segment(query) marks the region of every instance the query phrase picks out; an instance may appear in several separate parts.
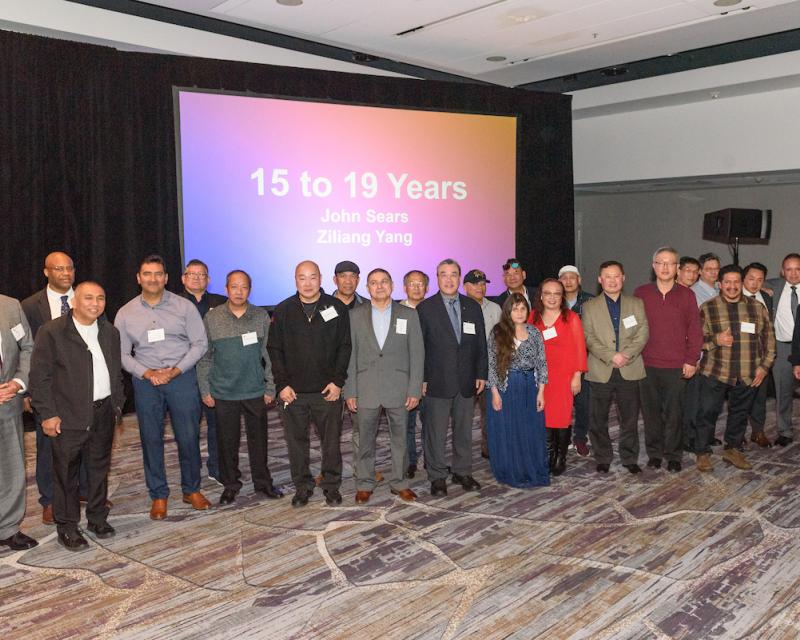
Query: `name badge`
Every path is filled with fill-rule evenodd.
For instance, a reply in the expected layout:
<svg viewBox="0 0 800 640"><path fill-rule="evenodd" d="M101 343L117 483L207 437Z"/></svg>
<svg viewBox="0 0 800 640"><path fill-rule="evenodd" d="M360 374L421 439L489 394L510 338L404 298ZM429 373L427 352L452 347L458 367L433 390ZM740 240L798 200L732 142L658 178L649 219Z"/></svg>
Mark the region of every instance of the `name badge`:
<svg viewBox="0 0 800 640"><path fill-rule="evenodd" d="M254 331L252 332L245 333L241 335L242 341L243 346L248 346L257 343L258 339L257 332Z"/></svg>
<svg viewBox="0 0 800 640"><path fill-rule="evenodd" d="M324 321L327 322L337 317L338 317L338 313L335 307L331 306L321 311L320 314Z"/></svg>
<svg viewBox="0 0 800 640"><path fill-rule="evenodd" d="M755 323L749 322L741 322L741 326L740 329L741 333L755 334Z"/></svg>
<svg viewBox="0 0 800 640"><path fill-rule="evenodd" d="M557 332L555 328L556 327L552 327L545 329L542 333L543 339L546 341L551 339L557 337Z"/></svg>
<svg viewBox="0 0 800 640"><path fill-rule="evenodd" d="M148 342L153 343L163 341L165 340L165 332L164 328L159 328L157 329L148 330L147 334Z"/></svg>
<svg viewBox="0 0 800 640"><path fill-rule="evenodd" d="M476 335L475 325L474 323L468 322L464 322L463 325L463 330L464 334Z"/></svg>
<svg viewBox="0 0 800 640"><path fill-rule="evenodd" d="M405 335L407 332L407 319L397 318L396 321L396 333L398 334Z"/></svg>
<svg viewBox="0 0 800 640"><path fill-rule="evenodd" d="M18 341L24 337L25 331L21 323L19 323L10 330L15 340Z"/></svg>
<svg viewBox="0 0 800 640"><path fill-rule="evenodd" d="M629 329L634 327L638 324L636 319L634 315L630 315L622 320L623 324L626 329Z"/></svg>

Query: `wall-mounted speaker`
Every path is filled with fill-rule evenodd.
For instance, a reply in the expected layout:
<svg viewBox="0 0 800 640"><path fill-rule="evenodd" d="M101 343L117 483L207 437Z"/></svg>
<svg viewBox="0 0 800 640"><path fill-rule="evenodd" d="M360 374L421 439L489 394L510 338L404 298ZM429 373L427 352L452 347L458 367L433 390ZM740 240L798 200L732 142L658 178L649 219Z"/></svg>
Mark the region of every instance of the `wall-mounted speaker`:
<svg viewBox="0 0 800 640"><path fill-rule="evenodd" d="M746 244L768 244L771 232L771 226L772 210L747 209L739 208L729 208L704 214L703 239L716 242Z"/></svg>

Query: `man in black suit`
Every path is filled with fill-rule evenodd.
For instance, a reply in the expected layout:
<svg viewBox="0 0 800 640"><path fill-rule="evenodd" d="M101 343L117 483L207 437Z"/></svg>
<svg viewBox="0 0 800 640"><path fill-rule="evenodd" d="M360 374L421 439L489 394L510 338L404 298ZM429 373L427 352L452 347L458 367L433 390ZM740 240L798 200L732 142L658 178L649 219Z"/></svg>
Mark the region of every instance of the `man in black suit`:
<svg viewBox="0 0 800 640"><path fill-rule="evenodd" d="M510 293L519 293L524 296L532 309L536 294L536 288L524 285L527 275L523 265L517 258L509 258L502 267L503 271L503 280L507 289L493 300L501 307Z"/></svg>
<svg viewBox="0 0 800 640"><path fill-rule="evenodd" d="M431 495L437 497L447 495L446 481L447 475L445 448L448 424L451 417L453 422L452 480L467 491L480 489L480 485L472 476L472 426L474 410L474 396L483 390L488 374L487 348L483 316L480 305L469 297L458 294L461 272L459 264L451 259L445 259L436 267L439 293L421 302L417 307L422 328L425 350L424 394L426 406L424 437L424 448L427 472L431 483Z"/></svg>
<svg viewBox="0 0 800 640"><path fill-rule="evenodd" d="M771 319L773 315L773 301L772 296L762 289L767 273L767 267L759 262L753 262L745 267L743 271L743 295L755 299L766 307ZM748 417L751 428L751 441L762 447L771 447L772 443L764 433L764 427L766 416L766 405L768 384L766 379L759 387ZM770 371L768 377L772 375Z"/></svg>
<svg viewBox="0 0 800 640"><path fill-rule="evenodd" d="M89 472L89 488L86 511L89 531L99 538L108 538L116 532L108 522L107 483L115 425L124 404L119 331L103 316L106 302L104 288L93 282L83 282L76 288L71 312L44 325L37 335L32 357L30 380L32 402L42 421L42 428L51 441L54 478L53 501L59 541L65 548L75 551L89 546L79 529L80 509L77 481L79 464L86 464Z"/></svg>
<svg viewBox="0 0 800 640"><path fill-rule="evenodd" d="M46 256L43 272L48 281L45 288L33 294L21 302L22 308L28 320L33 338L37 335L39 328L51 320L69 314L74 294L72 287L75 277L75 268L71 257L62 252L53 252ZM39 502L42 506L42 523L50 525L54 525L53 506L53 476L51 443L42 430L41 417L34 411L34 419L36 426L36 480L39 493ZM80 486L79 493L86 497L88 488L86 465L81 465L79 477ZM32 411L30 397L25 397L25 411Z"/></svg>

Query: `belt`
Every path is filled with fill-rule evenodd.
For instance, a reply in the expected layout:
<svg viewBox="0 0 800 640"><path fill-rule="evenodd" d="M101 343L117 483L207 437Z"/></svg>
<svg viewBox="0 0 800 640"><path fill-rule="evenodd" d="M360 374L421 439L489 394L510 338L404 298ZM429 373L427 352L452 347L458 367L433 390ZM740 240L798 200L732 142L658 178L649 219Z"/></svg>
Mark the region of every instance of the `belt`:
<svg viewBox="0 0 800 640"><path fill-rule="evenodd" d="M110 400L110 396L107 396L107 397L93 402L93 407L95 408L99 408L104 404Z"/></svg>

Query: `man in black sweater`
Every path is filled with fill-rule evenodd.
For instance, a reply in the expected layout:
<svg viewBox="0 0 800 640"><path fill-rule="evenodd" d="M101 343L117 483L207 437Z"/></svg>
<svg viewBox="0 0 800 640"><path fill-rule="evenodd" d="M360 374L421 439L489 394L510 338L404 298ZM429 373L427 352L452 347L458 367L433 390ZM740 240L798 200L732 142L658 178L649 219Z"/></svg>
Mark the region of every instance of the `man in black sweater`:
<svg viewBox="0 0 800 640"><path fill-rule="evenodd" d="M309 427L312 420L321 442L322 462L322 487L328 506L342 504L340 491L342 467L340 440L342 421L342 407L341 390L345 383L351 350L351 343L348 311L340 301L320 291L321 278L318 265L309 260L297 265L295 272L297 293L280 303L275 309L267 343L288 450L292 478L296 491L291 504L297 507L306 505L316 485L309 469Z"/></svg>

